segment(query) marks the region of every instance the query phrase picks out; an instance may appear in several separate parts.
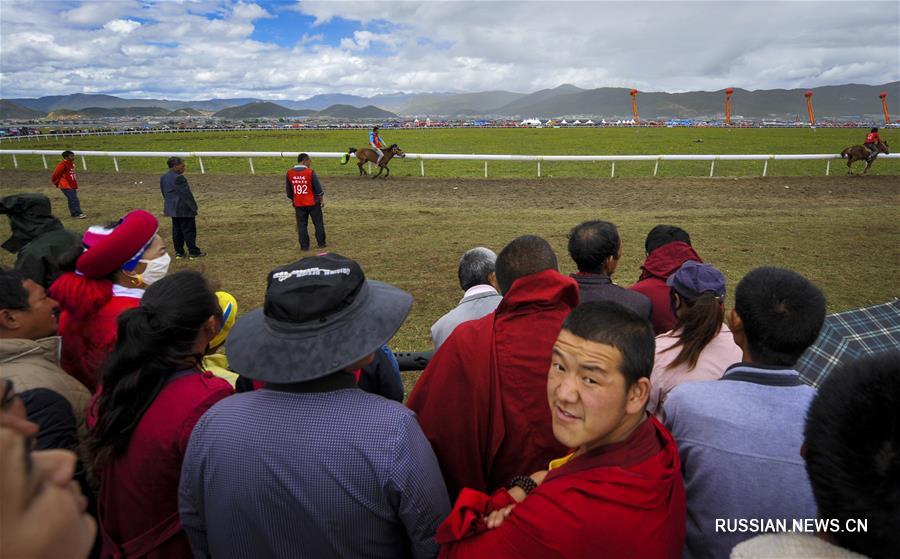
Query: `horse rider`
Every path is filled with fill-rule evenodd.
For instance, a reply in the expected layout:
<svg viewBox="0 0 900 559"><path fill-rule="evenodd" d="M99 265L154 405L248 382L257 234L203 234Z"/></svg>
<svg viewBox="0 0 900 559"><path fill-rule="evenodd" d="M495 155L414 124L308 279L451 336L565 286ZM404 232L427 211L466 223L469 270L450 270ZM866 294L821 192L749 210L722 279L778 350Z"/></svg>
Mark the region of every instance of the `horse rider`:
<svg viewBox="0 0 900 559"><path fill-rule="evenodd" d="M380 164L380 162L383 157L383 152L381 148L383 148L385 144L384 143L378 132L380 127L374 126L371 131L369 135L369 144L372 149L379 155L376 161L376 165Z"/></svg>
<svg viewBox="0 0 900 559"><path fill-rule="evenodd" d="M882 141L878 133L878 127L873 127L867 136L863 145L868 149L870 153L867 160L871 160L875 158L879 152L879 145Z"/></svg>

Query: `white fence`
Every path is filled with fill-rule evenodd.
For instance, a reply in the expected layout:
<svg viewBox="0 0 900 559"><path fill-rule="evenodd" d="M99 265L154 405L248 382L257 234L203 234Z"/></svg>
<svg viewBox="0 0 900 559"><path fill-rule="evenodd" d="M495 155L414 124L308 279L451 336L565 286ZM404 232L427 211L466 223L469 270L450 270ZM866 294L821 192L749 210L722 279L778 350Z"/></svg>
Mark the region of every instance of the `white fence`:
<svg viewBox="0 0 900 559"><path fill-rule="evenodd" d="M512 161L537 162L537 176L541 177L541 163L569 161L582 162L611 162L611 177L615 177L617 162L630 162L635 161L654 162L653 176L657 176L661 161L710 161L709 176L714 176L716 161L763 161L762 176L767 176L769 161L826 160L825 175L829 175L832 161L841 159L840 154L759 154L685 155L671 154L649 155L512 155L490 154L422 154L406 153L406 159L419 160L421 176L425 177L425 160L464 160L484 162L484 176L488 178L488 161ZM193 152L89 151L79 151L83 169L87 170L86 157L111 157L116 171L119 172L118 157L141 157L165 159L172 156L198 158L201 173L205 173L203 158L247 158L251 174L255 174L253 158L295 158L298 152L223 152L215 151ZM59 156L59 150L0 150L0 156L11 155L14 167L18 168L17 155L41 155L45 170L49 168L46 155ZM307 152L311 157L340 158L346 152ZM900 158L900 154L879 155L880 158Z"/></svg>

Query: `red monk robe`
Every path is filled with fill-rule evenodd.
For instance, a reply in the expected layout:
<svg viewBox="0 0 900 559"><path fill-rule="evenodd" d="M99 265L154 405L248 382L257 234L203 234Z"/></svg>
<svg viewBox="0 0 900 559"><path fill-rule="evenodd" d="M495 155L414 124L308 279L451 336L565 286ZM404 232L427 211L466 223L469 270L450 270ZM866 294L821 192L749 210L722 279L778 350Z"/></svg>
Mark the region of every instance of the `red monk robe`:
<svg viewBox="0 0 900 559"><path fill-rule="evenodd" d="M668 431L653 417L648 417L626 440L598 448L550 470L542 484L517 505L498 528L487 530L483 517L494 510L515 503L506 490L499 490L493 497L467 489L460 495L451 514L437 530L436 541L442 545L439 557L444 559L517 558L529 557L542 558L632 557L681 558L685 536L685 495L676 445Z"/></svg>
<svg viewBox="0 0 900 559"><path fill-rule="evenodd" d="M578 302L578 283L554 270L548 270L515 280L494 313L458 326L433 357L409 397L408 406L417 413L420 426L434 448L452 500L465 487L483 491L504 487L512 477L545 469L548 461L566 453L566 449L554 438L547 398L547 379L553 347L565 318Z"/></svg>

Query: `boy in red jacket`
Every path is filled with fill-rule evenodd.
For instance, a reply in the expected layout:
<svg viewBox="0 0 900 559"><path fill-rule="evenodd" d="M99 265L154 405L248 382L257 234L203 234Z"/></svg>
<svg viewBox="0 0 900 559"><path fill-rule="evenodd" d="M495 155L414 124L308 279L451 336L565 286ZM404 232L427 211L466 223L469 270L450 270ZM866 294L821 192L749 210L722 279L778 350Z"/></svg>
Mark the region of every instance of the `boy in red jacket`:
<svg viewBox="0 0 900 559"><path fill-rule="evenodd" d="M74 164L75 156L74 152L67 150L62 153L63 160L58 163L51 177L51 181L53 185L60 189L67 198L70 215L74 218L79 219L83 219L87 217L81 210L80 203L77 194L78 187Z"/></svg>

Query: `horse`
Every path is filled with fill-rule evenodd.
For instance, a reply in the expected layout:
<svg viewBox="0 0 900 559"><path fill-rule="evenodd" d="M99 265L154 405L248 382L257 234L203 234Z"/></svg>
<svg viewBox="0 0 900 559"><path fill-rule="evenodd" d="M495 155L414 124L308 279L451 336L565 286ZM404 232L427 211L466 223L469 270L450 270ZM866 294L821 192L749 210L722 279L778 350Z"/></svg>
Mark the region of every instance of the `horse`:
<svg viewBox="0 0 900 559"><path fill-rule="evenodd" d="M879 153L889 154L889 147L887 142L878 142L876 145L877 150L873 155L867 147L860 145L849 146L840 153L841 157L847 159L848 175L853 175L851 165L857 161L866 161L866 166L860 175L866 175L869 169Z"/></svg>
<svg viewBox="0 0 900 559"><path fill-rule="evenodd" d="M358 150L350 146L346 157L342 160L342 164L346 164L350 155L355 155L358 160L358 165L360 176L368 175L363 166L367 162L376 163L378 159L378 155L372 148L363 148ZM383 150L383 156L380 163L378 163L379 170L375 175L370 178L374 179L377 178L385 171L384 179L388 177L390 172L387 166L390 160L396 156L404 159L406 155L396 143Z"/></svg>

